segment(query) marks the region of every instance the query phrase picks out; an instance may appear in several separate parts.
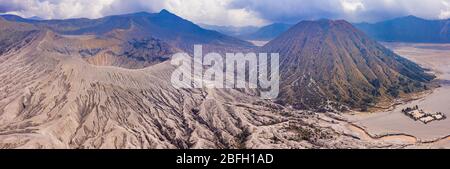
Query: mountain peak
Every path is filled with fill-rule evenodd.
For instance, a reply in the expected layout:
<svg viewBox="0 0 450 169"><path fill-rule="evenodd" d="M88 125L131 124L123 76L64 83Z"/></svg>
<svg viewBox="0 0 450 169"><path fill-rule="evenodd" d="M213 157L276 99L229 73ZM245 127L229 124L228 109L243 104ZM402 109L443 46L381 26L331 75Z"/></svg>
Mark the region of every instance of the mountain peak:
<svg viewBox="0 0 450 169"><path fill-rule="evenodd" d="M351 25L350 23L344 20L337 20L325 19L321 19L319 20L307 21L303 21L296 25L307 24L317 24L323 26L327 26L327 27L331 26L342 25Z"/></svg>
<svg viewBox="0 0 450 169"><path fill-rule="evenodd" d="M164 9L163 9L158 13L170 13L168 10Z"/></svg>
<svg viewBox="0 0 450 169"><path fill-rule="evenodd" d="M176 15L174 14L169 11L165 9L163 9L158 13L161 15Z"/></svg>
<svg viewBox="0 0 450 169"><path fill-rule="evenodd" d="M409 15L404 18L417 19L422 19L418 17L413 15Z"/></svg>
<svg viewBox="0 0 450 169"><path fill-rule="evenodd" d="M344 20L337 20L323 19L319 19L321 20L306 21L302 21L291 28L290 30L299 31L303 31L305 28L314 27L318 29L325 30L336 29L340 28L344 28L348 31L354 31L354 29L352 25L348 22ZM312 34L314 32L313 30Z"/></svg>
<svg viewBox="0 0 450 169"><path fill-rule="evenodd" d="M177 19L181 19L185 20L184 19L173 13L172 13L169 11L165 9L161 10L158 14L157 12L157 16L162 17L160 18L170 19L168 18Z"/></svg>
<svg viewBox="0 0 450 169"><path fill-rule="evenodd" d="M400 20L415 21L424 21L425 19L412 15L408 15L408 16L398 18L391 20L393 21Z"/></svg>

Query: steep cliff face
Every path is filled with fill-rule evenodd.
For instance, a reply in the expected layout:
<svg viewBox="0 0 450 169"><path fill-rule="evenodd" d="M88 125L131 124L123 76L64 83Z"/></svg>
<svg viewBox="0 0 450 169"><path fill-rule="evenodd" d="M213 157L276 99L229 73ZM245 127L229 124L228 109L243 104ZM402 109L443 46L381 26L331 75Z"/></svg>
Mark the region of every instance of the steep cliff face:
<svg viewBox="0 0 450 169"><path fill-rule="evenodd" d="M355 107L362 107L375 102L379 99L396 97L400 94L424 90L425 83L435 78L425 73L421 67L395 54L353 27L350 23L343 21L321 20L317 21L303 21L263 47L263 51L280 53L281 67L282 90L280 103L289 104L300 109L309 108L316 108L324 105L329 101L337 101Z"/></svg>

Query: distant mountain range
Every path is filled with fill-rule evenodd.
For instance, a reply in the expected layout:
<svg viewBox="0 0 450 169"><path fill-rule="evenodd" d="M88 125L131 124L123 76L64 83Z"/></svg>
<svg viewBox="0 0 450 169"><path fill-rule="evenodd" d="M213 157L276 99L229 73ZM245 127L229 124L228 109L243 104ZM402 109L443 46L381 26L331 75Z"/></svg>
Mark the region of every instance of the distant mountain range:
<svg viewBox="0 0 450 169"><path fill-rule="evenodd" d="M42 18L37 16L32 16L34 17L30 17L26 19L37 20L46 20Z"/></svg>
<svg viewBox="0 0 450 169"><path fill-rule="evenodd" d="M78 19L56 20L41 20L27 19L12 15L4 15L0 16L7 20L12 21L29 23L41 28L49 29L59 34L72 35L108 35L126 39L141 38L155 38L160 39L180 49L191 52L194 44L203 44L208 47L214 49L219 50L249 48L254 47L251 43L229 36L220 33L216 31L206 30L191 22L175 15L166 10L156 13L151 13L143 12L124 15L109 16L98 19L88 19L82 18Z"/></svg>
<svg viewBox="0 0 450 169"><path fill-rule="evenodd" d="M241 35L250 34L255 32L259 30L259 27L251 26L238 27L232 26L220 26L204 24L198 24L202 27L206 29L213 30L217 31L223 34L235 37L240 37Z"/></svg>
<svg viewBox="0 0 450 169"><path fill-rule="evenodd" d="M218 31L219 32L242 39L247 40L269 41L275 38L279 35L287 30L292 26L294 26L292 24L280 23L272 23L274 24L267 25L259 28L250 26L246 27L221 26L205 25L203 25L204 28Z"/></svg>
<svg viewBox="0 0 450 169"><path fill-rule="evenodd" d="M376 40L388 42L402 42L425 43L450 43L450 19L442 20L428 20L413 16L408 16L374 23L358 23L352 24L357 28ZM268 41L274 39L294 25L290 24L282 23L274 23L260 28L250 27L234 27L230 26L228 27L220 26L204 25L203 27L213 30L235 37L246 40L251 40Z"/></svg>
<svg viewBox="0 0 450 169"><path fill-rule="evenodd" d="M273 24L272 24L262 27L256 31L252 33L244 34L240 35L239 37L243 39L250 40L256 40L265 41L272 40L279 36L279 35L283 33L293 26L292 24L279 23L275 23Z"/></svg>
<svg viewBox="0 0 450 169"><path fill-rule="evenodd" d="M275 52L280 54L281 76L282 82L281 86L280 103L292 106L299 109L314 109L326 105L330 102L336 102L359 108L371 105L383 100L389 100L398 96L403 93L409 93L426 89L425 84L435 77L428 74L416 64L397 55L361 32L345 21L320 20L318 21L302 21L263 47L260 51L269 52Z"/></svg>
<svg viewBox="0 0 450 169"><path fill-rule="evenodd" d="M428 20L420 18L413 16L406 16L408 17L403 17L371 24L372 23L361 23L355 24L356 27L364 32L373 38L380 41L393 42L405 42L428 43L450 43L450 19L444 20Z"/></svg>

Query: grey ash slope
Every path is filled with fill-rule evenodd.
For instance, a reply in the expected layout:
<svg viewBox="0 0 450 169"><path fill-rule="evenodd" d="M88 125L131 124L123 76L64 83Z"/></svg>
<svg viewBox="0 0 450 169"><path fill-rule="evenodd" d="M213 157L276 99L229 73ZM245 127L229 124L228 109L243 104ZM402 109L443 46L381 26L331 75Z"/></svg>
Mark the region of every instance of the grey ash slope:
<svg viewBox="0 0 450 169"><path fill-rule="evenodd" d="M403 58L390 51L355 28L349 23L344 21L320 20L318 21L303 21L263 47L262 51L280 53L281 77L282 81L280 99L280 103L291 105L300 109L316 108L326 105L327 101L335 101L355 107L364 107L381 100L390 99L404 93L409 93L423 90L426 83L434 78L423 69L414 63Z"/></svg>

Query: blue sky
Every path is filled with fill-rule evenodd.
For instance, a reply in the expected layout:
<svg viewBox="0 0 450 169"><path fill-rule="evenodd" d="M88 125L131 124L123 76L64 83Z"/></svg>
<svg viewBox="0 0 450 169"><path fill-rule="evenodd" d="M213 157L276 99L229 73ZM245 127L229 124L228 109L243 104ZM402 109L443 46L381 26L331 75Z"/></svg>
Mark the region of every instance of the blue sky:
<svg viewBox="0 0 450 169"><path fill-rule="evenodd" d="M450 18L450 0L0 0L0 13L5 13L16 14L25 17L37 16L48 19L59 19L85 17L88 18L98 18L103 16L136 12L142 11L157 12L163 9L167 9L172 12L194 22L199 23L218 25L249 26L248 25L259 26L275 22L285 22L294 23L301 20L306 20L326 18L333 19L343 19L353 22L363 22L361 21L373 22L408 15L414 15L429 19L445 19Z"/></svg>

